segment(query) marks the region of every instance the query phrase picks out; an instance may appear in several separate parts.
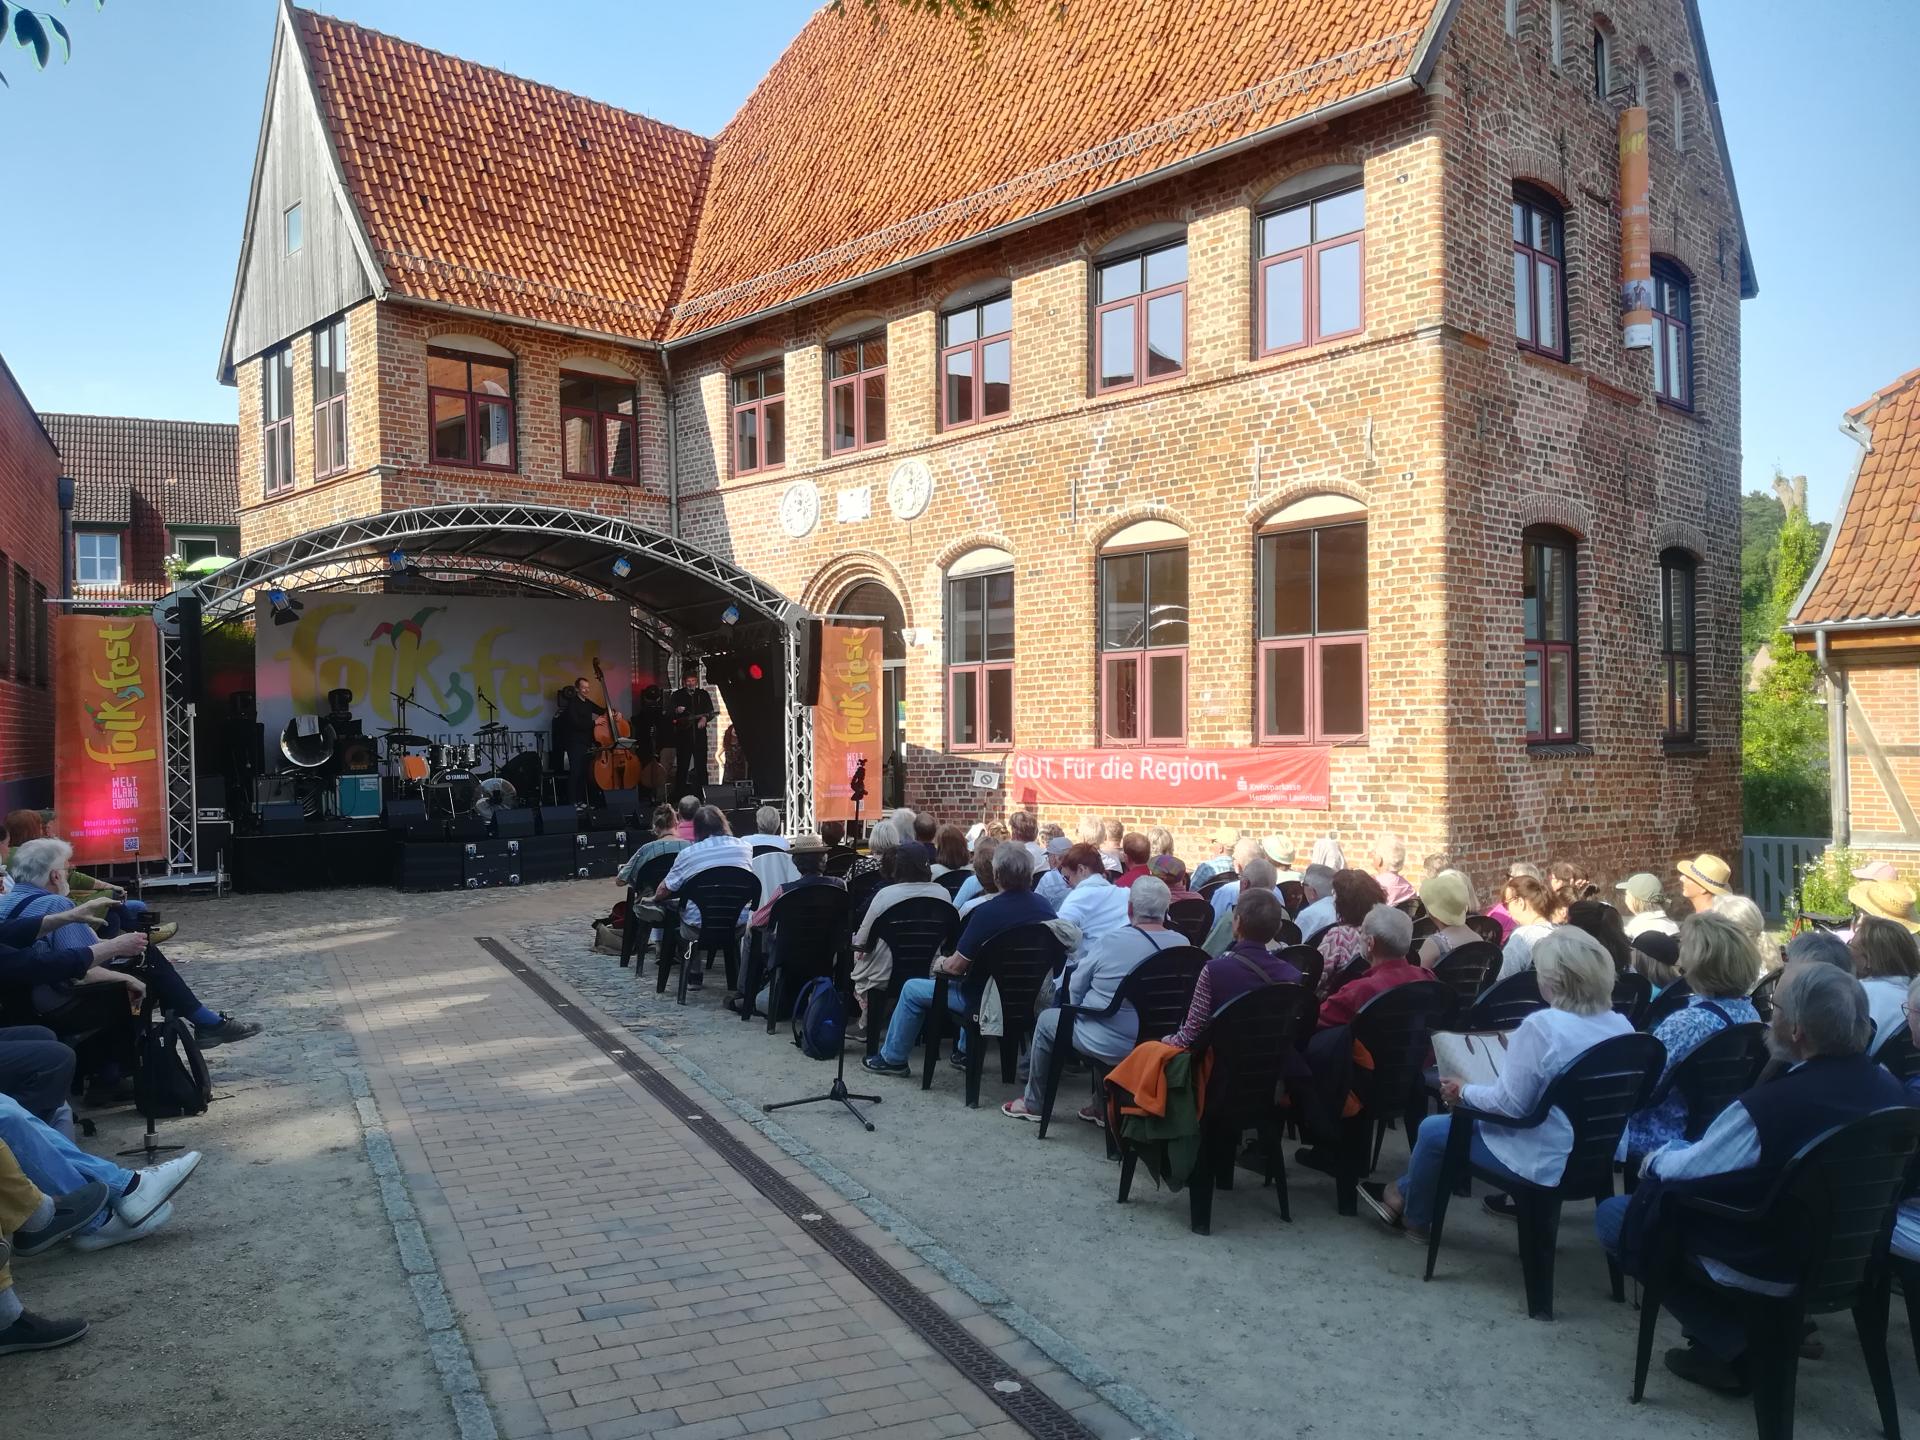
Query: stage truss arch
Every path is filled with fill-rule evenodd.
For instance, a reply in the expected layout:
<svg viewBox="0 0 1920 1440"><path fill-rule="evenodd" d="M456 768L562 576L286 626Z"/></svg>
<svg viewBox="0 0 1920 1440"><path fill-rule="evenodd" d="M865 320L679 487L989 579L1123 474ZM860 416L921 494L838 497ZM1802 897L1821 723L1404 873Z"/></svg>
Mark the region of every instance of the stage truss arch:
<svg viewBox="0 0 1920 1440"><path fill-rule="evenodd" d="M813 828L812 713L800 700L803 631L812 614L782 592L710 551L620 517L524 503L472 503L394 511L337 522L257 550L214 573L179 586L162 606L197 598L205 626L251 614L257 594L279 588L338 591L394 582L499 585L513 591L626 604L632 624L667 646L697 645L699 637L745 621L776 626L784 671L783 751L789 827ZM198 787L194 764L194 708L177 633L162 625L160 640L165 689L169 873L199 875L197 844ZM614 565L623 559L628 573L616 575Z"/></svg>

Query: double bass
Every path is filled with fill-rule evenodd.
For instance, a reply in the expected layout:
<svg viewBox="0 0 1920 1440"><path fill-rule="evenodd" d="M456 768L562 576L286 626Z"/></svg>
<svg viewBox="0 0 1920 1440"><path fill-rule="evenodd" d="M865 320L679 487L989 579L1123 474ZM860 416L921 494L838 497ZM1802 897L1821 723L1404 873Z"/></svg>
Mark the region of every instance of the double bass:
<svg viewBox="0 0 1920 1440"><path fill-rule="evenodd" d="M630 722L612 704L607 682L599 659L596 655L592 660L593 671L601 686L605 712L595 718L593 735L595 752L591 772L593 783L603 792L636 788L639 782L641 762L633 746Z"/></svg>

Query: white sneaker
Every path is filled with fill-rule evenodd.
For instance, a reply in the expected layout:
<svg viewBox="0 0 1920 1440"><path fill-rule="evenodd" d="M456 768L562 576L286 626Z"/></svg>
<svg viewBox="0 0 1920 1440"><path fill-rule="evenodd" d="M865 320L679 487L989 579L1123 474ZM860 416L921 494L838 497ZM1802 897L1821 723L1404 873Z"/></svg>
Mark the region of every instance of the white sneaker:
<svg viewBox="0 0 1920 1440"><path fill-rule="evenodd" d="M77 1236L70 1242L72 1248L85 1251L101 1250L145 1238L160 1228L171 1218L171 1203L163 1203L149 1214L142 1223L135 1225L129 1224L118 1214L111 1214L106 1222L90 1232Z"/></svg>
<svg viewBox="0 0 1920 1440"><path fill-rule="evenodd" d="M189 1151L172 1160L137 1171L138 1183L132 1192L114 1203L114 1212L130 1227L137 1227L153 1212L168 1201L193 1173L202 1159L201 1152Z"/></svg>

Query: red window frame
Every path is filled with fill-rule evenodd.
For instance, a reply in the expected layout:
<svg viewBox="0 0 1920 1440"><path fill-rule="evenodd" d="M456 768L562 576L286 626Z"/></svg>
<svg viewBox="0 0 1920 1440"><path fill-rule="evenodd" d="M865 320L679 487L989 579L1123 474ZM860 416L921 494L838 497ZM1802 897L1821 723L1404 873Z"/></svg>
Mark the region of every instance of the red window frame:
<svg viewBox="0 0 1920 1440"><path fill-rule="evenodd" d="M784 356L733 373L729 376L731 472L735 477L783 470L785 461ZM749 415L754 421L756 464L741 465L741 423ZM776 410L780 418L780 455L770 460L767 454L767 414ZM777 380L780 390L771 396L765 392L769 378ZM742 398L750 385L751 393Z"/></svg>
<svg viewBox="0 0 1920 1440"><path fill-rule="evenodd" d="M1349 185L1304 199L1290 200L1256 216L1257 280L1255 302L1256 347L1259 357L1277 355L1365 332L1365 253L1364 185ZM1321 328L1321 275L1323 255L1350 247L1356 249L1356 325L1331 332ZM1270 345L1266 322L1269 288L1277 271L1292 261L1300 264L1302 334L1299 340ZM1359 227L1320 239L1319 220L1322 205L1357 194L1363 203ZM1305 210L1308 227L1308 243L1265 254L1268 223Z"/></svg>
<svg viewBox="0 0 1920 1440"><path fill-rule="evenodd" d="M293 394L292 350L289 343L266 353L262 366L262 439L263 493L270 496L288 492L295 484L292 420Z"/></svg>
<svg viewBox="0 0 1920 1440"><path fill-rule="evenodd" d="M1369 735L1370 703L1369 635L1366 629L1321 631L1319 604L1319 548L1321 535L1327 531L1358 527L1362 532L1362 554L1365 550L1367 520L1359 518L1336 518L1322 524L1277 526L1264 530L1256 537L1256 580L1264 596L1269 564L1267 540L1274 536L1305 533L1311 536L1311 567L1307 579L1311 623L1307 632L1288 635L1268 635L1264 599L1260 603L1256 619L1255 704L1255 743L1273 745L1327 745L1365 741ZM1323 724L1322 688L1327 651L1353 648L1359 649L1361 729L1350 733L1327 730ZM1288 650L1303 651L1304 728L1296 732L1281 730L1273 721L1267 682L1267 655Z"/></svg>
<svg viewBox="0 0 1920 1440"><path fill-rule="evenodd" d="M1512 250L1516 267L1526 265L1528 304L1524 318L1517 303L1521 281L1515 277L1515 335L1520 348L1565 361L1568 355L1567 313L1568 309L1565 279L1565 209L1544 194L1529 187L1516 187L1512 201ZM1542 343L1539 321L1542 313L1540 280L1543 273L1552 275L1554 292L1553 314L1555 329L1553 344Z"/></svg>
<svg viewBox="0 0 1920 1440"><path fill-rule="evenodd" d="M341 316L319 326L313 331L313 434L315 479L322 479L345 472L348 467L348 436L346 402L347 327L345 317Z"/></svg>
<svg viewBox="0 0 1920 1440"><path fill-rule="evenodd" d="M988 583L1004 575L1009 586L1008 609L1012 612L1013 573L1009 568L948 577L946 590L947 662L948 677L946 683L948 750L955 752L1009 749L1014 743L1014 659L1011 636L1006 654L989 657ZM964 639L957 631L960 616L969 613L956 594L964 587L976 584L980 587L980 603L976 613L980 616L979 660L955 659L956 654L965 654ZM989 676L1002 671L1007 675L1009 724L1005 738L995 739L990 735ZM960 684L970 677L974 693L970 707L961 704L959 697ZM971 721L973 739L962 739L960 726L963 716Z"/></svg>
<svg viewBox="0 0 1920 1440"><path fill-rule="evenodd" d="M1580 707L1578 580L1578 546L1575 538L1561 531L1543 527L1528 530L1523 537L1523 686L1528 669L1538 674L1540 725L1528 724L1526 738L1529 744L1578 744ZM1546 596L1540 592L1550 567L1546 559L1549 552L1561 555L1563 636L1557 639L1548 633ZM1566 714L1560 714L1554 700L1553 665L1556 658L1564 661L1567 674ZM1530 613L1527 608L1526 575L1530 570L1537 593Z"/></svg>
<svg viewBox="0 0 1920 1440"><path fill-rule="evenodd" d="M637 417L637 384L629 377L610 377L562 369L559 378L562 468L564 478L632 485L640 483ZM572 468L568 453L568 426L573 420L586 424L590 438L591 468L583 471ZM607 474L607 458L622 431L629 462L628 475ZM590 406L564 404L568 381L591 385L594 404ZM610 399L617 408L610 410L605 408Z"/></svg>
<svg viewBox="0 0 1920 1440"><path fill-rule="evenodd" d="M1698 680L1697 653L1697 561L1688 551L1668 550L1661 556L1661 634L1664 687L1663 739L1670 742L1689 743L1697 738L1697 702ZM1675 623L1684 620L1683 629Z"/></svg>
<svg viewBox="0 0 1920 1440"><path fill-rule="evenodd" d="M828 392L825 416L829 454L848 454L886 444L887 404L887 335L883 329L831 346L827 353ZM843 396L851 423L851 442L842 444L837 425L837 411ZM876 434L870 412L875 380L878 384L879 416ZM853 367L842 371L843 364Z"/></svg>
<svg viewBox="0 0 1920 1440"><path fill-rule="evenodd" d="M1011 414L1011 291L1004 291L997 295L943 312L940 318L941 347L938 361L939 409L941 430L957 429ZM985 374L987 351L997 348L1004 350L1008 377L1004 402L998 408L989 409ZM952 359L963 356L968 360L969 415L955 419L950 404L949 367ZM952 337L957 323L964 317L970 319L973 338L955 341ZM988 332L989 312L1005 306L1005 327Z"/></svg>
<svg viewBox="0 0 1920 1440"><path fill-rule="evenodd" d="M1652 319L1654 389L1657 400L1684 410L1693 409L1693 370L1690 283L1685 274L1669 262L1657 258L1653 264L1654 299Z"/></svg>
<svg viewBox="0 0 1920 1440"><path fill-rule="evenodd" d="M1100 620L1098 663L1099 745L1104 748L1145 748L1185 745L1189 718L1188 671L1190 640L1191 547L1160 544L1101 553L1099 558ZM1186 585L1180 607L1189 639L1178 645L1152 644L1155 602L1152 580L1152 556L1177 552L1185 557ZM1136 559L1143 562L1142 605L1143 624L1137 639L1129 634L1117 638L1106 633L1105 595L1110 565ZM1162 664L1177 660L1179 666L1180 726L1176 733L1151 734L1153 672ZM1114 723L1126 702L1115 675L1131 662L1134 668L1132 735L1120 734Z"/></svg>
<svg viewBox="0 0 1920 1440"><path fill-rule="evenodd" d="M1184 234L1180 239L1151 245L1125 255L1095 262L1091 336L1093 389L1097 396L1181 378L1187 373L1190 321L1187 242ZM1176 295L1181 299L1181 349L1178 367L1156 374L1148 375L1148 314L1153 301ZM1124 310L1132 310L1133 372L1129 379L1107 385L1102 374L1102 329L1105 316ZM1181 252L1181 280L1147 289L1148 262L1177 249ZM1138 268L1135 292L1104 303L1098 300L1105 275L1131 265Z"/></svg>
<svg viewBox="0 0 1920 1440"><path fill-rule="evenodd" d="M429 365L433 359L458 362L466 366L466 382L464 388L428 385L428 457L433 466L513 473L517 468L517 377L515 364L510 358L470 354L456 350L429 347ZM442 457L436 449L435 399L459 399L465 411L466 459ZM481 452L478 416L483 409L504 405L506 411L508 460L503 464L488 463L477 458ZM473 389L472 368L476 364L507 371L508 380L506 396Z"/></svg>

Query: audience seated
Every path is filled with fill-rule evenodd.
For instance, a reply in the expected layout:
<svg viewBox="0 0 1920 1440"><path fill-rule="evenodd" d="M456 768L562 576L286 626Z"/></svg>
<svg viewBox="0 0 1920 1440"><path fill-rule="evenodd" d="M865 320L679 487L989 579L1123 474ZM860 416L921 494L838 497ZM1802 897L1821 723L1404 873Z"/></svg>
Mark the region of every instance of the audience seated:
<svg viewBox="0 0 1920 1440"><path fill-rule="evenodd" d="M770 891L762 887L763 902L750 916L747 923L750 930L763 933L756 937L756 945L765 939L767 946L764 963L765 976L748 975L740 993L755 997L755 1003L764 1009L765 997L771 988L773 975L781 966L782 937L777 930L770 936L763 935L772 922L774 905L782 896L807 887L824 886L845 889L845 880L823 874L823 869L829 850L823 838L814 834L803 834L793 839L789 852L795 875ZM727 1008L738 1011L739 997L728 997Z"/></svg>
<svg viewBox="0 0 1920 1440"><path fill-rule="evenodd" d="M1638 872L1615 887L1622 897L1626 912L1624 927L1629 941L1648 930L1677 936L1679 926L1665 912L1663 888L1659 878L1647 872Z"/></svg>
<svg viewBox="0 0 1920 1440"><path fill-rule="evenodd" d="M1908 1193L1899 1209L1892 1237L1892 1251L1895 1256L1910 1263L1920 1264L1920 1188ZM1920 1047L1920 976L1909 983L1904 1015L1909 1035L1916 1047ZM1920 1105L1920 1072L1904 1081L1909 1104Z"/></svg>
<svg viewBox="0 0 1920 1440"><path fill-rule="evenodd" d="M1198 898L1196 892L1190 888L1185 863L1177 856L1170 853L1156 854L1149 865L1151 875L1166 885L1169 891L1171 900Z"/></svg>
<svg viewBox="0 0 1920 1440"><path fill-rule="evenodd" d="M699 797L692 795L682 797L677 803L677 818L675 828L675 836L690 844L697 838L694 822L694 817L702 803Z"/></svg>
<svg viewBox="0 0 1920 1440"><path fill-rule="evenodd" d="M992 870L998 890L967 918L953 953L934 962L936 971L960 982L949 985L947 1002L955 1014L965 1015L980 1002L980 991L966 981L973 960L989 942L1015 926L1053 920L1052 908L1031 889L1033 858L1023 845L999 844L993 853ZM916 978L903 985L879 1053L864 1058L864 1067L877 1073L905 1076L912 1072L907 1061L932 1001L936 981L931 978Z"/></svg>
<svg viewBox="0 0 1920 1440"><path fill-rule="evenodd" d="M1167 827L1156 825L1148 827L1146 834L1150 849L1149 866L1157 857L1174 855L1176 848L1175 837Z"/></svg>
<svg viewBox="0 0 1920 1440"><path fill-rule="evenodd" d="M1112 1005L1119 984L1152 954L1184 944L1182 937L1164 927L1170 896L1166 885L1151 876L1142 876L1125 891L1131 923L1114 930L1087 947L1084 957L1066 971L1066 1002L1094 1012ZM1077 1017L1071 1039L1076 1052L1107 1068L1129 1055L1138 1037L1138 1016L1130 1003L1110 1017ZM1029 1077L1024 1095L1006 1102L1001 1109L1006 1116L1039 1122L1042 1114L1046 1081L1061 1012L1052 1006L1036 1016L1029 1057ZM1104 1123L1103 1107L1092 1101L1079 1112L1081 1118L1095 1124Z"/></svg>
<svg viewBox="0 0 1920 1440"><path fill-rule="evenodd" d="M845 877L850 889L857 889L861 881L871 882L870 877L879 877L883 882L890 878L893 856L901 841L901 834L892 817L877 820L869 829L866 837L867 851L850 866Z"/></svg>
<svg viewBox="0 0 1920 1440"><path fill-rule="evenodd" d="M1314 842L1309 856L1310 864L1325 866L1331 873L1347 867L1343 848L1333 836L1329 835Z"/></svg>
<svg viewBox="0 0 1920 1440"><path fill-rule="evenodd" d="M1430 968L1458 947L1479 941L1479 935L1464 923L1473 903L1473 891L1468 877L1458 870L1445 869L1425 880L1419 891L1421 902L1439 928L1422 942L1419 949L1419 963Z"/></svg>
<svg viewBox="0 0 1920 1440"><path fill-rule="evenodd" d="M1896 921L1864 913L1856 925L1849 947L1855 975L1863 983L1875 1031L1869 1049L1873 1052L1905 1023L1903 1009L1909 984L1920 972L1920 950L1912 933Z"/></svg>
<svg viewBox="0 0 1920 1440"><path fill-rule="evenodd" d="M1201 946L1210 955L1217 954L1228 946L1234 934L1234 915L1240 899L1255 892L1274 894L1277 902L1278 872L1273 862L1260 853L1247 861L1238 878L1214 893L1216 920ZM1231 891L1231 903L1225 910L1220 907L1220 896Z"/></svg>
<svg viewBox="0 0 1920 1440"><path fill-rule="evenodd" d="M1712 1036L1733 1025L1755 1023L1760 1019L1748 996L1761 974L1759 954L1745 934L1722 916L1704 912L1688 917L1680 926L1678 974L1687 980L1690 993L1686 1006L1663 1019L1651 1032L1667 1047L1661 1082L1665 1083L1675 1066ZM1630 1117L1623 1141L1625 1158L1636 1162L1652 1151L1684 1136L1689 1121L1686 1097L1675 1088L1664 1099Z"/></svg>
<svg viewBox="0 0 1920 1440"><path fill-rule="evenodd" d="M872 991L885 989L892 974L892 960L884 940L876 941L872 937L877 922L895 905L911 899L932 898L949 905L953 903L945 888L932 880L928 864L917 848L908 848L897 857L893 882L877 892L852 938L853 958L852 978L856 1001L864 1018L868 1009L867 997ZM863 1019L848 1035L863 1042L866 1037Z"/></svg>
<svg viewBox="0 0 1920 1440"><path fill-rule="evenodd" d="M1902 1085L1864 1052L1871 1030L1867 996L1859 981L1827 964L1798 962L1789 964L1774 994L1769 1046L1790 1065L1775 1080L1763 1081L1727 1107L1696 1142L1675 1141L1647 1155L1635 1194L1601 1201L1594 1220L1601 1245L1631 1273L1640 1273L1636 1257L1647 1253L1664 1192L1705 1193L1720 1203L1745 1208L1760 1204L1785 1165L1801 1148L1830 1129L1907 1101ZM1684 1252L1714 1283L1673 1283L1662 1301L1680 1323L1690 1344L1665 1352L1666 1368L1686 1380L1730 1394L1748 1392L1746 1316L1738 1298L1741 1291L1778 1295L1787 1278L1764 1234L1694 1215L1685 1219Z"/></svg>
<svg viewBox="0 0 1920 1440"><path fill-rule="evenodd" d="M752 873L751 854L748 843L731 835L725 813L713 805L698 806L693 817L695 840L675 854L671 869L654 894L657 903L675 897L697 874L720 867L736 867ZM681 938L689 943L698 937L700 918L698 906L690 901L681 909ZM686 981L689 988L700 988L705 984L701 959L689 953ZM744 927L751 913L743 910L739 923Z"/></svg>
<svg viewBox="0 0 1920 1440"><path fill-rule="evenodd" d="M1294 841L1283 832L1267 835L1261 842L1261 851L1275 866L1279 883L1299 881L1302 877L1295 864L1296 853Z"/></svg>
<svg viewBox="0 0 1920 1440"><path fill-rule="evenodd" d="M1780 961L1779 947L1768 931L1764 915L1757 904L1749 898L1735 892L1715 897L1708 909L1728 919L1741 929L1755 945L1762 958L1763 968L1769 969L1778 968Z"/></svg>
<svg viewBox="0 0 1920 1440"><path fill-rule="evenodd" d="M972 875L960 887L953 897L962 914L967 914L970 908L980 900L998 892L993 873L993 857L1002 843L983 833L973 844L971 864Z"/></svg>
<svg viewBox="0 0 1920 1440"><path fill-rule="evenodd" d="M1654 999L1677 979L1680 948L1677 933L1671 934L1663 930L1646 929L1630 941L1633 969L1648 979Z"/></svg>
<svg viewBox="0 0 1920 1440"><path fill-rule="evenodd" d="M1214 1016L1229 1002L1265 984L1298 983L1302 978L1298 969L1268 949L1277 935L1286 911L1270 888L1249 889L1231 912L1233 942L1207 961L1200 973L1187 1015L1180 1028L1163 1043L1192 1050L1203 1038Z"/></svg>
<svg viewBox="0 0 1920 1440"><path fill-rule="evenodd" d="M47 1196L26 1175L9 1149L0 1143L0 1355L51 1349L83 1338L89 1327L84 1320L47 1318L26 1310L15 1290L10 1266L13 1253L37 1254L95 1223L110 1202L107 1186L93 1181L67 1194Z"/></svg>
<svg viewBox="0 0 1920 1440"><path fill-rule="evenodd" d="M912 825L912 841L926 847L930 857L939 827L936 817L929 812L922 811L914 813Z"/></svg>
<svg viewBox="0 0 1920 1440"><path fill-rule="evenodd" d="M1517 925L1506 906L1504 895L1505 885L1503 881L1500 895L1495 904L1486 913L1501 925L1503 945ZM1547 879L1540 868L1527 862L1517 861L1508 865L1507 880L1525 876L1541 882L1544 887Z"/></svg>
<svg viewBox="0 0 1920 1440"><path fill-rule="evenodd" d="M1310 938L1331 927L1337 920L1336 907L1333 886L1336 870L1319 863L1308 864L1302 875L1302 885L1308 897L1308 903L1294 919L1303 939Z"/></svg>
<svg viewBox="0 0 1920 1440"><path fill-rule="evenodd" d="M1251 837L1243 837L1235 842L1232 852L1232 869L1235 876L1212 892L1210 898L1216 920L1228 914L1233 907L1240 893L1241 879L1247 867L1264 854L1260 842Z"/></svg>
<svg viewBox="0 0 1920 1440"><path fill-rule="evenodd" d="M1511 875L1503 887L1503 907L1514 924L1504 944L1502 962L1498 978L1504 979L1533 967L1532 948L1555 929L1551 918L1556 902L1554 895L1545 883L1534 875Z"/></svg>
<svg viewBox="0 0 1920 1440"><path fill-rule="evenodd" d="M1563 922L1568 908L1578 901L1594 899L1600 894L1599 888L1592 880L1584 861L1563 860L1554 863L1549 869L1547 880L1555 898L1555 909L1552 918L1557 922Z"/></svg>
<svg viewBox="0 0 1920 1440"><path fill-rule="evenodd" d="M173 1213L170 1198L201 1164L200 1152L190 1150L167 1162L132 1172L82 1150L57 1129L36 1118L15 1100L0 1095L0 1143L8 1148L28 1179L44 1194L65 1195L98 1180L107 1186L109 1203L90 1225L73 1237L74 1248L85 1250L105 1249L146 1238L164 1225Z"/></svg>
<svg viewBox="0 0 1920 1440"><path fill-rule="evenodd" d="M1071 847L1060 862L1059 872L1069 891L1057 909L1058 918L1076 927L1079 937L1069 950L1068 963L1076 962L1107 936L1126 925L1128 912L1127 891L1108 878L1099 852L1085 845Z"/></svg>
<svg viewBox="0 0 1920 1440"><path fill-rule="evenodd" d="M1567 906L1564 922L1593 936L1613 956L1617 973L1624 974L1632 968L1632 949L1619 913L1611 905L1596 899L1587 898L1574 901Z"/></svg>
<svg viewBox="0 0 1920 1440"><path fill-rule="evenodd" d="M1036 873L1045 862L1045 850L1039 841L1039 828L1037 820L1030 812L1020 810L1010 815L1008 821L1009 836L1013 842L1026 848L1034 861Z"/></svg>
<svg viewBox="0 0 1920 1440"><path fill-rule="evenodd" d="M173 922L143 927L136 918L144 915L149 907L142 901L130 898L124 888L75 870L69 870L67 897L75 906L84 906L96 900L104 900L108 934L133 929L145 929L150 944L164 944L176 935L179 926ZM53 828L51 814L31 809L20 809L9 813L5 819L6 844L11 851L40 838L59 838ZM9 875L2 889L9 894L14 887Z"/></svg>
<svg viewBox="0 0 1920 1440"><path fill-rule="evenodd" d="M1149 873L1149 863L1152 853L1150 841L1146 835L1135 832L1128 832L1123 836L1121 847L1123 862L1122 868L1113 882L1122 889L1129 887L1138 879L1143 878Z"/></svg>
<svg viewBox="0 0 1920 1440"><path fill-rule="evenodd" d="M1065 857L1072 850L1072 843L1063 835L1053 835L1044 844L1044 871L1034 889L1057 911L1069 892L1069 887L1059 868Z"/></svg>
<svg viewBox="0 0 1920 1440"><path fill-rule="evenodd" d="M1123 871L1125 864L1123 845L1125 833L1123 825L1118 820L1108 819L1101 822L1101 834L1099 848L1104 866L1110 875L1116 876Z"/></svg>
<svg viewBox="0 0 1920 1440"><path fill-rule="evenodd" d="M1529 1115L1554 1077L1598 1042L1632 1032L1629 1022L1610 1008L1616 972L1611 955L1593 937L1573 927L1562 927L1542 936L1531 952L1546 1007L1527 1016L1510 1038L1500 1079L1490 1084L1462 1085L1457 1079L1441 1077L1442 1102L1448 1107L1462 1103L1482 1111L1519 1118ZM1557 1109L1540 1126L1520 1129L1476 1121L1472 1142L1474 1163L1537 1185L1554 1185L1561 1178L1573 1138L1569 1121ZM1368 1181L1361 1194L1385 1223L1426 1238L1452 1118L1444 1113L1429 1117L1420 1125L1405 1175L1387 1186Z"/></svg>
<svg viewBox="0 0 1920 1440"><path fill-rule="evenodd" d="M929 872L936 878L952 870L967 869L971 864L971 854L964 831L957 825L947 824L939 827L934 838L933 847L934 858Z"/></svg>
<svg viewBox="0 0 1920 1440"><path fill-rule="evenodd" d="M1359 930L1366 948L1367 973L1351 981L1321 1003L1315 1032L1304 1044L1303 1057L1308 1086L1290 1088L1301 1107L1302 1128L1322 1143L1331 1139L1354 1082L1350 1023L1372 998L1400 985L1432 978L1427 971L1411 959L1413 920L1401 909L1378 901L1364 916ZM1313 1168L1331 1172L1334 1163L1324 1150L1316 1148L1300 1152L1301 1162ZM1301 1067L1296 1064L1292 1072L1298 1080ZM1364 872L1350 872L1372 881Z"/></svg>
<svg viewBox="0 0 1920 1440"><path fill-rule="evenodd" d="M1385 903L1397 905L1415 897L1415 889L1402 875L1406 860L1406 845L1403 836L1389 832L1377 837L1374 848L1374 860L1377 868L1372 878L1376 881L1385 897Z"/></svg>
<svg viewBox="0 0 1920 1440"><path fill-rule="evenodd" d="M1675 868L1681 879L1682 898L1695 910L1705 909L1711 905L1716 897L1734 893L1731 882L1731 869L1725 860L1711 854L1703 853L1695 857L1676 862Z"/></svg>
<svg viewBox="0 0 1920 1440"><path fill-rule="evenodd" d="M1195 891L1217 875L1234 872L1239 867L1233 857L1234 848L1242 837L1239 831L1231 827L1221 827L1211 834L1207 857L1194 868L1191 882Z"/></svg>
<svg viewBox="0 0 1920 1440"><path fill-rule="evenodd" d="M1317 946L1325 960L1319 992L1323 998L1343 983L1342 972L1358 961L1366 959L1371 944L1362 931L1363 922L1374 907L1387 903L1384 889L1374 876L1359 870L1348 869L1335 873L1334 892L1336 924L1321 936Z"/></svg>
<svg viewBox="0 0 1920 1440"><path fill-rule="evenodd" d="M770 806L762 806L755 813L756 834L750 840L750 851L765 851L751 856L751 867L760 881L762 898L769 896L799 874L790 855L791 844L781 832L782 823L779 811Z"/></svg>

